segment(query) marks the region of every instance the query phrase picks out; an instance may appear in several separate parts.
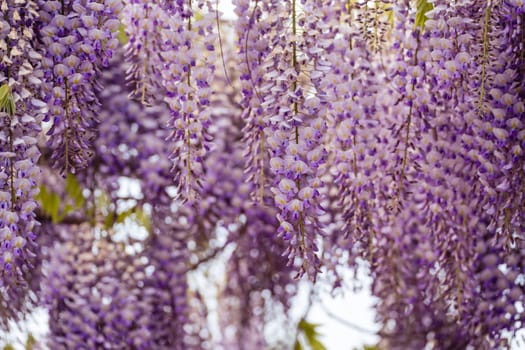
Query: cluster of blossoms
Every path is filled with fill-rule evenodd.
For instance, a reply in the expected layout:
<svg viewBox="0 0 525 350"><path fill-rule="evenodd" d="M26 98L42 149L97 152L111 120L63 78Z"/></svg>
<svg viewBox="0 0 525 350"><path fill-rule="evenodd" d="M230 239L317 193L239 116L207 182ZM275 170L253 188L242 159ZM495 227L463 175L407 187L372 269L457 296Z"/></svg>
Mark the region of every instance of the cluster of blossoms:
<svg viewBox="0 0 525 350"><path fill-rule="evenodd" d="M201 345L201 339L197 336L200 330L198 325L190 322L191 312L188 297L188 288L187 275L189 260L188 241L195 233L188 216L179 211L176 216L167 208L157 208L157 215L153 215L154 232L150 239L146 253L150 263L155 269L153 273L145 282L150 291L151 296L155 301L150 318L154 343L158 349L199 349Z"/></svg>
<svg viewBox="0 0 525 350"><path fill-rule="evenodd" d="M254 196L263 205L267 196L268 156L264 129L266 125L267 114L266 109L272 107L272 103L269 99L264 102L260 90L265 82L265 73L266 69L263 63L273 49L269 44L275 35L274 29L281 25L279 18L270 16L272 4L268 2L259 3L247 0L234 1L238 18L236 27L239 65L242 99L240 103L243 109L242 116L246 123L243 133L246 146L246 170L249 175L248 181L256 185Z"/></svg>
<svg viewBox="0 0 525 350"><path fill-rule="evenodd" d="M143 202L168 204L172 200L166 191L173 184L169 154L173 146L172 142L165 142L170 132L165 126L169 119L169 112L168 107L162 104L147 106L129 99L130 89L126 85L126 67L119 66L123 57L119 53L110 63L110 69L101 74L102 82L105 87L97 96L101 103L100 123L94 144L94 155L89 171L93 171L96 178L95 182L113 198L118 198L119 186L119 178L124 177L140 179L141 188L149 189L141 193Z"/></svg>
<svg viewBox="0 0 525 350"><path fill-rule="evenodd" d="M390 138L381 115L390 101L383 93L381 82L386 78L379 60L369 59L373 57L379 57L383 53L375 53L368 41L369 37L363 34L353 22L355 9L344 4L334 4L330 8L334 10L334 14L327 13L324 15L333 19L327 34L333 41L328 49L330 69L321 79L321 88L325 93L329 107L328 128L330 151L330 172L334 177L336 193L335 205L341 208L342 234L331 235L331 246L337 249L343 247L352 251L352 256L366 257L372 262L371 248L374 240L373 221L377 208L381 207L389 193L388 185L391 180L386 170L391 159L388 152Z"/></svg>
<svg viewBox="0 0 525 350"><path fill-rule="evenodd" d="M245 160L241 134L246 128L240 112L234 119L228 114L214 116L221 121L214 139L215 148L206 161L208 172L203 184L203 198L214 198L209 205L201 206L201 216L210 217L203 209L208 208L208 212L216 215L219 224L229 231L227 242L235 247L227 261L225 282L219 298L220 307L219 324L231 330L225 333L220 345L228 349L268 348L269 343L264 336L264 319L268 317L277 317L281 308L285 315L289 309L297 280L292 278L294 268L288 264L288 259L281 253L286 249L287 243L274 234L280 225L276 217L277 212L272 206L265 206L251 199L257 184L247 180L251 177L244 172Z"/></svg>
<svg viewBox="0 0 525 350"><path fill-rule="evenodd" d="M120 44L116 36L120 25L118 18L122 5L120 0L90 1L76 1L40 1L39 32L43 52L42 67L43 74L42 97L48 106L49 112L45 114L44 121L51 122L51 126L47 132L49 136L48 147L54 150L52 160L60 166L67 173L86 166L91 156L91 142L98 120L97 115L99 103L94 93L101 88L97 80L98 71L109 64L109 60Z"/></svg>
<svg viewBox="0 0 525 350"><path fill-rule="evenodd" d="M42 300L49 310L50 326L49 347L53 349L70 349L82 345L92 349L103 347L111 349L151 349L151 334L148 327L150 309L152 300L147 300L148 294L141 291L137 283L144 276L143 265L131 256L123 256L122 248L105 240L96 240L93 228L86 224L76 227L68 227L63 238L64 242L55 244L50 253L50 258L44 269L47 276L43 287Z"/></svg>
<svg viewBox="0 0 525 350"><path fill-rule="evenodd" d="M491 109L495 116L486 116L487 91L504 96L504 92L498 91L503 80L512 79L512 72L501 62L514 62L510 55L499 61L494 56L506 51L512 52L511 45L498 43L504 36L491 21L507 25L509 5L505 3L495 5L485 2L467 2L453 6L436 1L424 28L418 29L405 7L396 8L395 19L414 27L414 35L406 28L400 32L405 34L398 42L399 48L409 49L403 54L415 63L412 67L399 69L399 63L393 63L397 73L393 81L411 102L403 109L408 111L407 121L403 124L405 151L394 159L402 168L396 191L403 190L397 198L398 211L394 218L380 223L381 233L391 241L378 242L376 255L383 257L375 267L377 274L373 290L383 301L378 310L389 334L388 346L392 348L450 347L499 348L508 346L504 331L515 332L524 318L519 308L523 295L523 287L518 276L523 273L520 242L514 243L516 227L506 232L505 225L514 221L520 227L521 210L509 204L522 202L521 179L514 180L513 199L506 203L497 193L505 191L505 186L496 186L513 180L513 169L520 168L520 161L515 165L509 148L497 138L505 131L497 129L504 124L521 124L513 119L513 109L521 104L516 100L509 102L513 107L503 107L499 102ZM502 163L492 164L490 160L507 153L510 159L499 158ZM496 127L489 122L494 118L500 120ZM496 169L504 169L498 179ZM472 57L479 57L480 63L473 62ZM397 82L410 77L412 82ZM508 86L517 85L514 79ZM495 67L497 74L489 73Z"/></svg>
<svg viewBox="0 0 525 350"><path fill-rule="evenodd" d="M273 344L265 338L265 322L280 319L293 325L290 309L298 278L306 274L315 287L327 279L334 289L347 285L340 270L366 265L371 276L382 346L389 349L497 349L509 347L509 339L523 327L525 294L525 154L525 2L518 0L355 0L235 0L235 39L222 41L218 4L207 0L99 0L0 0L0 325L24 315L32 302L39 301L50 313L48 344L53 349L91 348L122 349L264 349ZM224 262L224 277L216 294L219 308L208 302L191 278L207 272L207 261ZM207 317L209 305L219 311L218 317ZM213 328L220 328L221 337L215 338Z"/></svg>
<svg viewBox="0 0 525 350"><path fill-rule="evenodd" d="M321 178L325 170L326 151L322 143L326 126L323 116L326 112L322 97L316 86L322 71L328 67L319 54L328 43L324 41L315 42L322 29L322 21L313 14L314 2L300 4L295 1L284 1L258 8L258 3L251 9L248 3L237 2L237 11L244 16L241 25L250 29L254 27L254 35L260 48L266 42L270 43L273 51L256 55L247 48L248 37L239 40L240 54L244 69L242 78L247 81L243 87L244 103L249 110L245 114L248 135L245 139L248 146L248 170L257 181L260 202L265 202L265 168L270 168L270 188L273 205L279 209L278 217L280 224L278 235L290 243L285 253L292 264L298 257L301 266L299 275L306 273L314 280L319 268L317 240L322 231L318 218L322 212L320 205L323 184Z"/></svg>
<svg viewBox="0 0 525 350"><path fill-rule="evenodd" d="M162 43L161 32L166 20L166 15L163 10L158 1L133 0L127 2L122 12L121 21L129 40L126 44L126 56L127 60L130 65L127 71L127 77L133 84L134 88L130 95L140 100L142 104L148 104L154 100L154 95L160 86L160 74L159 67L161 67L160 51Z"/></svg>
<svg viewBox="0 0 525 350"><path fill-rule="evenodd" d="M165 101L171 112L169 126L172 130L170 139L175 145L172 155L176 178L184 199L193 202L199 197L200 181L204 173L203 163L210 146L209 128L211 124L209 107L212 93L211 85L217 59L215 52L215 12L209 1L200 0L188 2L166 3L131 2L124 13L131 12L128 49L131 63L130 78L137 82L137 89L135 93L144 103L148 94L162 91L165 95Z"/></svg>
<svg viewBox="0 0 525 350"><path fill-rule="evenodd" d="M42 108L46 104L33 97L41 84L38 62L41 58L35 46L35 35L33 27L37 14L37 4L33 1L1 1L0 8L2 15L0 19L0 310L1 324L5 326L9 318L17 319L19 310L25 310L27 293L28 279L35 267L38 248L35 242L38 223L35 212L37 205L35 197L38 192L38 181L40 173L37 163L40 157L40 152L37 146L37 140L40 130Z"/></svg>

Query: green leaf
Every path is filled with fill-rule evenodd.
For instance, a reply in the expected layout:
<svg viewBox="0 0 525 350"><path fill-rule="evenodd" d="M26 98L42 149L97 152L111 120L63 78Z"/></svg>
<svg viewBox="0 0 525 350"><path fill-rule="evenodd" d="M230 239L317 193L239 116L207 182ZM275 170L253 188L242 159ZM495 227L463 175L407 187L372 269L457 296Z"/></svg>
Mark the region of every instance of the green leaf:
<svg viewBox="0 0 525 350"><path fill-rule="evenodd" d="M417 9L416 13L415 26L420 28L423 32L425 23L428 18L426 14L433 9L433 4L431 3L427 0L417 0Z"/></svg>
<svg viewBox="0 0 525 350"><path fill-rule="evenodd" d="M4 346L3 350L15 350L15 349L12 345L8 344Z"/></svg>
<svg viewBox="0 0 525 350"><path fill-rule="evenodd" d="M47 216L51 217L53 223L59 223L59 216L60 200L59 196L55 193L50 193L44 185L40 185L40 190L36 198L40 204L41 209Z"/></svg>
<svg viewBox="0 0 525 350"><path fill-rule="evenodd" d="M137 207L135 211L135 217L138 224L142 226L148 231L150 231L151 227L151 221L149 216L141 207Z"/></svg>
<svg viewBox="0 0 525 350"><path fill-rule="evenodd" d="M321 334L316 329L321 325L317 324L310 323L302 318L298 325L298 329L304 334L306 340L307 340L308 344L312 350L327 350L327 348L322 344L318 338Z"/></svg>
<svg viewBox="0 0 525 350"><path fill-rule="evenodd" d="M58 224L59 223L62 222L67 216L70 213L74 210L74 208L71 204L67 203L66 203L63 209L58 215L56 220Z"/></svg>
<svg viewBox="0 0 525 350"><path fill-rule="evenodd" d="M319 340L315 339L311 339L310 341L310 345L312 349L313 350L327 350L327 349Z"/></svg>
<svg viewBox="0 0 525 350"><path fill-rule="evenodd" d="M131 208L118 214L116 219L116 223L123 223L126 219L127 218L132 216L135 212L135 208L133 207Z"/></svg>
<svg viewBox="0 0 525 350"><path fill-rule="evenodd" d="M124 45L128 43L129 39L129 38L126 32L124 24L120 24L118 32L118 39L121 45Z"/></svg>
<svg viewBox="0 0 525 350"><path fill-rule="evenodd" d="M36 344L36 340L30 332L26 341L25 350L33 350Z"/></svg>
<svg viewBox="0 0 525 350"><path fill-rule="evenodd" d="M105 225L106 229L112 228L113 224L119 223L123 223L127 218L131 218L137 223L145 228L149 231L151 227L151 223L149 215L140 207L133 207L120 213L119 212L115 219L115 213L109 212L105 219Z"/></svg>
<svg viewBox="0 0 525 350"><path fill-rule="evenodd" d="M106 230L111 228L114 224L116 220L115 219L115 214L113 211L109 211L107 215L104 218L104 226Z"/></svg>
<svg viewBox="0 0 525 350"><path fill-rule="evenodd" d="M60 197L55 193L51 193L48 197L44 205L47 207L53 223L59 223L60 219L59 212L60 206L61 200L60 202Z"/></svg>
<svg viewBox="0 0 525 350"><path fill-rule="evenodd" d="M16 105L12 93L8 84L4 83L0 88L0 111L4 111L10 115L13 116L16 112Z"/></svg>
<svg viewBox="0 0 525 350"><path fill-rule="evenodd" d="M303 348L301 344L298 339L297 339L294 346L294 350L303 350Z"/></svg>
<svg viewBox="0 0 525 350"><path fill-rule="evenodd" d="M10 92L9 85L6 83L5 83L1 86L0 87L0 103L4 104L4 100L6 100L8 95Z"/></svg>
<svg viewBox="0 0 525 350"><path fill-rule="evenodd" d="M67 176L66 181L65 188L67 196L73 200L74 205L73 209L78 209L84 206L85 202L85 199L82 193L82 188L80 184L74 175L69 173Z"/></svg>
<svg viewBox="0 0 525 350"><path fill-rule="evenodd" d="M50 217L53 223L59 223L64 220L68 214L83 207L85 203L85 199L82 193L82 187L74 175L68 174L65 185L65 196L62 209L61 210L62 202L61 198L57 193L51 192L43 185L40 186L40 190L36 198L39 203L42 210L48 217Z"/></svg>

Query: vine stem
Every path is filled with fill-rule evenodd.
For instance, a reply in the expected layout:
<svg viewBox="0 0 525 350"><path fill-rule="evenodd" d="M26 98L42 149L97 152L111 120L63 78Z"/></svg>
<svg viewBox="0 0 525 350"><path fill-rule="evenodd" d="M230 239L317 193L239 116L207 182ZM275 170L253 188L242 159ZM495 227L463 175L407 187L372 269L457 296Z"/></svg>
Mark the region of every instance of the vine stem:
<svg viewBox="0 0 525 350"><path fill-rule="evenodd" d="M219 0L216 0L216 12L215 10L216 18L217 30L219 43L221 58L224 71L226 79L227 79L229 85L233 87L231 80L227 71L226 65L224 57L224 53L222 41L222 36L220 27L219 8Z"/></svg>
<svg viewBox="0 0 525 350"><path fill-rule="evenodd" d="M249 23L244 40L244 56L245 62L252 87L252 88L260 103L262 103L263 99L258 90L253 79L252 73L248 56L248 41L251 28L251 24L255 16L259 0L255 0L255 3L248 22ZM259 201L261 205L264 205L264 187L265 183L264 160L265 148L264 135L262 131L260 131L256 134L258 134L261 140L259 152L260 162L260 189L259 187L260 196ZM222 45L221 48L222 51Z"/></svg>
<svg viewBox="0 0 525 350"><path fill-rule="evenodd" d="M260 166L261 171L260 178L260 204L264 206L264 187L265 179L264 162L265 146L265 142L264 135L261 136L260 154L261 168Z"/></svg>
<svg viewBox="0 0 525 350"><path fill-rule="evenodd" d="M406 124L407 123L404 143L404 147L402 163L401 171L399 180L398 193L398 203L400 202L403 190L404 184L404 180L408 158L409 140L410 130L412 122L413 116L413 104L412 102L409 108L409 111ZM417 58L420 42L419 37L419 32L417 32L417 43L414 55L414 66L417 66L418 63ZM414 92L415 88L412 83L411 92Z"/></svg>
<svg viewBox="0 0 525 350"><path fill-rule="evenodd" d="M483 48L481 80L480 90L479 103L478 107L481 111L484 100L485 94L485 86L487 71L486 73L486 68L488 57L488 53L489 45L488 38L489 26L491 10L491 0L487 0L487 6L485 12L483 31Z"/></svg>
<svg viewBox="0 0 525 350"><path fill-rule="evenodd" d="M15 211L14 210L15 204L15 196L16 194L14 184L14 166L13 159L11 156L9 160L10 168L10 179L11 199L11 210ZM11 126L9 126L9 144L10 152L14 154L13 137L13 132L11 128ZM11 122L9 119L9 123Z"/></svg>
<svg viewBox="0 0 525 350"><path fill-rule="evenodd" d="M147 32L149 31L145 30L144 46L145 58L144 58L142 70L141 89L141 102L144 106L145 103L147 86L146 88L147 64L147 63L149 59L149 55L147 47L148 45L148 37ZM150 6L146 5L145 17L146 21L148 20L149 12L149 7Z"/></svg>
<svg viewBox="0 0 525 350"><path fill-rule="evenodd" d="M297 44L296 40L297 30L297 19L296 0L292 0L292 29L293 39L292 48L293 52L292 57L292 64L294 69L297 69ZM304 227L304 220L303 213L302 210L299 214L299 231L301 235L301 248L303 252L306 252L305 236ZM297 125L295 127L295 140L296 144L299 144L299 129ZM294 115L297 115L299 111L298 103L294 101L293 107ZM292 86L294 93L297 88L297 80L296 79L292 82ZM301 182L299 177L296 181L296 184L299 192L301 189Z"/></svg>
<svg viewBox="0 0 525 350"><path fill-rule="evenodd" d="M11 210L15 211L14 210L15 204L15 197L16 193L14 185L14 168L13 157L10 157L9 160L10 183L11 199ZM11 127L11 118L8 119L9 125L8 124L9 134L9 149L10 153L14 153L14 144L13 137L14 139L13 131ZM11 71L9 65L7 68L7 97L9 100L10 94L9 82L11 78ZM8 57L11 51L8 45L7 52ZM13 113L13 111L10 112ZM12 117L12 115L9 116Z"/></svg>
<svg viewBox="0 0 525 350"><path fill-rule="evenodd" d="M251 24L253 17L254 19L256 9L257 9L258 4L258 0L256 0L250 17L249 24L244 40L245 40L244 45L244 51L245 61L252 86L256 95L261 103L262 103L263 99L260 94L254 83L251 69L248 58L248 43L249 35L251 28Z"/></svg>
<svg viewBox="0 0 525 350"><path fill-rule="evenodd" d="M352 5L351 0L347 0L347 10L349 17L348 22L350 28L352 24ZM349 47L351 51L353 49L352 40L352 36L350 33L349 38Z"/></svg>
<svg viewBox="0 0 525 350"><path fill-rule="evenodd" d="M186 132L187 142L187 175L186 186L188 198L191 198L191 135L189 127L189 123L191 123L191 120L189 120L187 134ZM192 29L192 12L191 14L192 8L192 0L189 0L189 7L190 15L188 19L187 29L190 33ZM191 84L191 63L188 63L187 68L188 71L187 76L187 83L190 88Z"/></svg>
<svg viewBox="0 0 525 350"><path fill-rule="evenodd" d="M66 125L65 132L65 173L66 175L69 171L69 117L70 119L69 112L69 103L70 97L67 77L66 77L64 82L65 86L65 98L64 105L65 117L66 117L65 121Z"/></svg>
<svg viewBox="0 0 525 350"><path fill-rule="evenodd" d="M68 174L69 170L69 122L70 118L69 113L69 107L70 97L67 76L64 80L65 94L64 106L65 116L65 132L64 136L65 140L65 155L64 153L65 161L65 174ZM65 4L64 0L61 0L61 15L65 15L66 10L65 8Z"/></svg>

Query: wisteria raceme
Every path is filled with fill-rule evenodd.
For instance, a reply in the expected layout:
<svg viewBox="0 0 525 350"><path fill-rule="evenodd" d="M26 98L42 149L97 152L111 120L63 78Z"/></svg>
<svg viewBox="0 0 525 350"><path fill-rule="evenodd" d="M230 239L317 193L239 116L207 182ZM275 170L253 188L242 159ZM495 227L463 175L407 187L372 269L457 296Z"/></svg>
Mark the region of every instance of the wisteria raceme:
<svg viewBox="0 0 525 350"><path fill-rule="evenodd" d="M125 6L122 12L121 20L129 40L126 44L126 57L130 65L127 70L128 78L132 83L134 88L130 95L141 101L142 104L152 103L154 99L153 96L158 90L160 86L160 74L159 67L163 64L160 55L160 50L163 44L161 34L166 25L167 18L164 7L157 1L133 0L125 2Z"/></svg>
<svg viewBox="0 0 525 350"><path fill-rule="evenodd" d="M266 18L267 22L276 19L281 24L272 28L271 41L275 47L271 54L267 56L262 66L266 71L266 81L259 90L253 85L251 94L263 95L260 105L264 110L264 116L251 115L252 120L262 119L258 124L264 126L264 150L261 143L257 148L264 153L268 152L270 170L275 179L271 187L275 205L280 209L278 217L281 224L278 231L279 235L290 243L286 253L292 263L297 258L301 260L300 274L306 273L314 280L319 267L317 240L322 231L317 217L322 210L319 204L319 198L322 194L322 184L321 175L324 170L326 151L321 143L327 123L323 118L324 106L316 91L312 91L318 62L317 52L319 48L315 46L314 39L318 31L316 18L308 18L305 14L314 4L300 5L294 1L275 3L274 14ZM303 74L308 77L303 81ZM259 171L265 169L258 166Z"/></svg>
<svg viewBox="0 0 525 350"><path fill-rule="evenodd" d="M523 51L515 51L509 43L514 37L522 35L523 27L518 27L518 18L523 19L514 14L514 8L506 3L487 6L484 25L484 49L482 53L481 79L478 100L480 112L473 121L475 130L474 141L478 145L481 167L480 181L483 183L488 202L484 203L484 209L493 215L494 225L503 229L501 233L509 241L514 239L514 234L522 229L519 222L524 201L523 192L514 190L523 184L525 158L523 153L525 106L519 95L523 93L523 82L517 78L522 75Z"/></svg>
<svg viewBox="0 0 525 350"><path fill-rule="evenodd" d="M39 35L43 44L42 49L43 56L42 65L43 72L42 97L48 105L49 111L45 116L44 121L51 121L51 128L46 132L50 136L48 145L53 151L52 160L67 173L86 166L92 154L91 145L93 131L98 121L97 115L99 103L95 94L100 87L96 77L100 68L107 65L119 43L116 37L119 26L118 16L122 6L120 0L108 0L95 2L74 0L76 1L40 1Z"/></svg>
<svg viewBox="0 0 525 350"><path fill-rule="evenodd" d="M165 142L170 132L165 126L169 118L169 111L166 105L162 104L147 106L135 101L130 101L128 97L130 89L126 85L125 68L119 64L123 58L122 53L118 53L110 62L110 69L102 74L102 82L105 87L98 95L102 110L100 117L101 121L95 141L95 154L90 168L94 170L96 178L95 182L112 197L118 198L118 182L120 177L135 178L139 180L142 189L149 189L141 192L142 202L167 204L172 200L166 190L173 185L169 153L174 145L170 142Z"/></svg>
<svg viewBox="0 0 525 350"><path fill-rule="evenodd" d="M141 263L132 256L122 259L121 248L105 240L95 241L96 230L86 224L78 227L69 227L65 233L66 237L65 242L56 244L50 253L50 259L45 268L46 279L43 289L43 301L49 310L50 324L49 347L55 349L68 349L81 345L93 349L103 346L110 349L151 349L151 333L148 328L148 316L150 305L136 283L143 273Z"/></svg>
<svg viewBox="0 0 525 350"><path fill-rule="evenodd" d="M36 144L41 127L41 114L44 103L34 97L40 85L38 62L41 58L36 48L35 35L32 28L38 16L36 3L32 1L1 1L0 6L3 15L0 19L0 195L0 284L1 325L5 327L9 318L18 319L20 311L25 310L33 269L37 269L38 249L35 242L38 223L35 212L37 205L35 197L38 192L40 170L37 163L41 154Z"/></svg>
<svg viewBox="0 0 525 350"><path fill-rule="evenodd" d="M334 160L331 169L339 188L343 191L343 196L337 196L344 218L344 234L332 238L339 243L335 246L346 245L359 255L366 256L371 260L371 250L374 238L374 231L371 222L377 208L383 205L383 199L388 193L385 187L389 182L384 178L390 157L387 150L389 136L384 122L380 116L388 102L386 97L381 104L376 102L384 88L381 84L386 75L377 61L371 61L367 58L373 56L374 52L370 51L365 37L359 35L353 23L352 8L340 8L336 23L331 27L332 37L336 37L339 31L342 35L336 39L328 49L331 54L328 58L332 69L322 78L321 88L326 94L327 102L330 106L328 132L333 151L329 156Z"/></svg>
<svg viewBox="0 0 525 350"><path fill-rule="evenodd" d="M517 257L498 263L487 244L500 251L512 249L503 238L498 238L503 232L494 225L489 225L492 215L485 205L488 198L481 194L486 162L476 148L475 121L481 113L479 100L486 83L483 72L476 74L479 67L469 64L469 57L482 57L487 54L485 42L479 42L462 29L477 30L481 35L487 28L452 16L447 22L442 19L444 8L438 6L434 9L433 18L427 22L429 40L420 41L431 46L420 51L427 77L432 77L430 82L439 86L440 92L433 95L431 101L423 104L424 110L420 111L434 117L427 119L422 130L423 139L418 143L421 154L416 179L410 185L414 200L401 212L409 211L403 232L416 232L411 244L418 244L421 258L426 260L427 269L419 273L411 270L406 277L419 276L417 281L410 284L423 287L415 295L444 299L451 305L431 301L421 301L422 305L442 306L435 309L435 317L428 314L416 316L415 322L424 317L428 317L430 329L437 334L438 325L431 326L436 321L445 326L444 333L434 340L441 345L446 337L452 342L449 346L473 346L477 348L498 348L506 346L508 340L500 337L503 329L513 332L521 317L514 307L502 308L502 296L507 303L515 304L503 296L512 290L514 300L521 300L522 294L518 280L513 279L522 271L521 264L516 265ZM489 10L484 3L479 7L468 4L463 8L456 8L463 14L475 19L488 18ZM439 282L447 285L454 294L447 296L445 290L429 286L428 276L439 275ZM406 333L406 337L391 340L389 346L407 347L407 341L418 341L412 333ZM480 268L484 268L483 274L482 293L469 276L480 274ZM451 338L449 328L452 321L462 325L462 332ZM400 246L396 254L406 254L417 249ZM475 300L483 300L483 310L471 308ZM410 267L411 263L398 265L391 275L399 275L399 266L403 269ZM426 224L427 239L423 232L413 231ZM493 269L497 265L508 267L497 274ZM495 145L483 142L483 146L493 149ZM400 280L392 280L393 286L400 285ZM419 216L420 224L410 223ZM416 306L411 298L405 304ZM405 257L398 261L408 262L409 257ZM479 261L490 261L487 267ZM386 310L385 315L391 315L393 310ZM473 76L477 76L479 80L468 80ZM488 39L485 34L476 37ZM429 332L422 330L418 334L424 334ZM484 237L478 241L473 237ZM398 326L404 324L397 319ZM396 329L393 333L403 333ZM451 42L458 43L454 48ZM415 325L406 328L413 330ZM440 268L435 270L436 262ZM427 293L434 288L435 292Z"/></svg>
<svg viewBox="0 0 525 350"><path fill-rule="evenodd" d="M161 349L198 349L200 344L193 344L192 334L199 333L194 329L187 331L190 324L190 312L187 294L187 271L189 263L189 252L187 246L187 239L193 234L188 216L180 215L170 215L169 209L157 210L163 216L153 217L156 229L150 243L149 249L146 253L155 269L153 273L146 281L146 285L150 291L150 298L154 301L150 326L155 347Z"/></svg>
<svg viewBox="0 0 525 350"><path fill-rule="evenodd" d="M278 307L282 307L285 315L290 307L290 298L295 290L296 280L291 278L295 267L288 265L288 259L282 255L288 245L274 234L279 226L276 209L251 200L253 192L257 185L249 181L250 177L243 173L244 161L242 144L234 141L242 139L244 120L225 115L214 138L215 147L207 160L207 177L203 184L203 195L207 191L213 194L205 197L214 199L208 206L216 215L221 214L218 218L229 232L228 241L236 245L228 260L226 268L226 283L220 296L221 310L220 323L231 328L232 332L226 335L222 342L223 346L233 349L256 348L263 348L268 345L264 336L262 319L277 313Z"/></svg>
<svg viewBox="0 0 525 350"><path fill-rule="evenodd" d="M272 108L272 99L267 99L263 102L263 97L259 91L265 82L265 68L263 64L266 58L271 52L272 48L268 44L275 35L275 30L281 25L277 17L271 18L271 3L261 3L243 0L235 2L236 7L237 21L238 49L241 87L243 95L241 103L243 110L243 118L247 121L243 135L247 147L246 154L247 171L250 175L248 180L257 185L253 195L260 203L264 203L266 198L269 194L267 190L268 173L269 169L266 141L264 130L268 122L267 108Z"/></svg>
<svg viewBox="0 0 525 350"><path fill-rule="evenodd" d="M0 329L26 318L39 305L49 313L49 333L37 342L51 349L281 349L322 348L310 310L326 290L337 294L367 284L356 279L365 272L370 278L379 339L376 349L518 349L525 321L525 2L521 0L232 0L226 8L223 1L205 0L0 0ZM303 288L310 292L307 308L302 310ZM0 348L7 346L0 332Z"/></svg>
<svg viewBox="0 0 525 350"><path fill-rule="evenodd" d="M203 163L210 146L209 128L211 124L211 113L209 107L212 92L211 88L213 73L217 59L215 53L214 13L209 1L200 0L194 1L189 0L181 6L177 6L167 13L168 21L161 33L163 44L162 54L163 66L161 77L162 85L166 92L165 100L170 109L171 115L169 126L172 131L169 139L176 144L172 156L174 160L174 170L184 199L193 202L198 198L200 183L204 174Z"/></svg>
<svg viewBox="0 0 525 350"><path fill-rule="evenodd" d="M286 246L274 236L278 223L274 212L260 207L254 207L246 212L246 221L239 230L239 237L236 241L237 246L228 261L227 282L221 299L224 306L221 322L225 325L235 326L235 334L224 341L225 346L232 349L257 348L265 348L267 342L264 338L263 325L262 321L268 312L275 312L279 304L283 306L286 314L290 305L289 299L295 290L295 282L292 278L292 267L287 266L287 259L281 255ZM269 291L272 298L265 298L264 293ZM255 248L257 253L253 254Z"/></svg>
<svg viewBox="0 0 525 350"><path fill-rule="evenodd" d="M349 23L356 21L356 26L357 31L366 44L368 52L377 52L386 46L388 42L386 38L391 28L390 24L392 12L392 5L393 1L385 0L379 1L355 1L355 4L347 4L347 10L350 14ZM354 8L358 10L354 20L352 12Z"/></svg>

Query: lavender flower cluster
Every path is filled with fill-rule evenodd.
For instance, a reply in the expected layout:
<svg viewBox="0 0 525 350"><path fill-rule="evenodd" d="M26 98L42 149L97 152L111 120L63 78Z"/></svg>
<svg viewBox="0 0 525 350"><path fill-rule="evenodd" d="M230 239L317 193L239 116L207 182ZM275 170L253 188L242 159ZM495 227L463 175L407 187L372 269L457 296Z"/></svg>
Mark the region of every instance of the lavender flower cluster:
<svg viewBox="0 0 525 350"><path fill-rule="evenodd" d="M335 292L348 284L342 271L366 268L372 280L371 292L377 299L377 321L381 324L379 349L505 349L525 323L525 2L519 0L355 0L234 0L235 20L223 19L218 2L206 0L62 0L58 1L0 0L0 326L5 329L40 304L49 312L49 332L44 342L52 349L266 349L274 340L264 336L266 323L280 321L293 325L297 321L290 311L301 279L315 291L328 286ZM213 297L198 283L222 265ZM298 347L296 340L283 339L283 346Z"/></svg>
<svg viewBox="0 0 525 350"><path fill-rule="evenodd" d="M18 319L20 311L27 311L28 286L33 275L32 270L36 269L38 249L36 242L36 234L39 224L36 219L35 210L38 205L35 197L38 192L38 180L40 176L40 170L37 164L41 153L37 145L45 103L37 98L42 81L39 65L42 56L35 41L36 35L33 28L38 17L37 4L33 1L3 1L0 6L3 15L0 19L0 186L0 289L1 325L6 326L9 318Z"/></svg>

